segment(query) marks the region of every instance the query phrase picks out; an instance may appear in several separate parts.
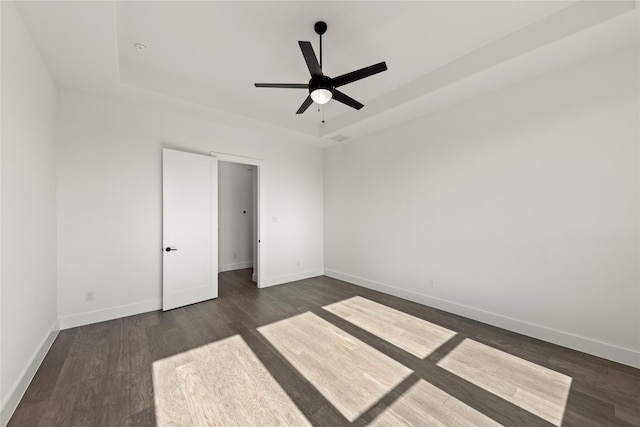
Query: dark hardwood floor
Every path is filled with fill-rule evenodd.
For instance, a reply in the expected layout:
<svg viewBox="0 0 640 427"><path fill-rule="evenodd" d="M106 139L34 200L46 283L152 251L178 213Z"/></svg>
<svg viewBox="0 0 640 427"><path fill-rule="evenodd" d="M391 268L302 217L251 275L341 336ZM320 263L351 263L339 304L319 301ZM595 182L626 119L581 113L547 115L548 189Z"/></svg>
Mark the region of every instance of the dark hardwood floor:
<svg viewBox="0 0 640 427"><path fill-rule="evenodd" d="M547 426L552 424L441 368L436 364L464 339L468 338L571 377L572 381L562 425L571 426L640 426L640 370L571 350L326 277L319 277L260 290L250 281L250 269L219 274L219 299L165 312L158 311L61 331L10 421L8 426L156 426L151 363L157 360L235 335L240 335L311 423L324 426L366 425L422 378L504 426ZM311 312L411 369L413 373L382 399L351 423L282 356L255 328L305 312ZM456 336L425 359L421 359L359 328L321 307L357 295L399 310L456 332Z"/></svg>

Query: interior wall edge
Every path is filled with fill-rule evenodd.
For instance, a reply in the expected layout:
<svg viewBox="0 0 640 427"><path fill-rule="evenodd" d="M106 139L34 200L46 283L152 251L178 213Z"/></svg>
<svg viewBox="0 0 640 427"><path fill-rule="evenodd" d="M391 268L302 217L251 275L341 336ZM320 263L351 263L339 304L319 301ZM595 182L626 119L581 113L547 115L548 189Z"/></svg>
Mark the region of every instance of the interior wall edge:
<svg viewBox="0 0 640 427"><path fill-rule="evenodd" d="M324 274L329 277L344 281L359 286L381 292L477 321L548 342L636 368L640 368L640 351L624 348L585 337L550 328L465 305L448 300L437 298L424 294L406 290L387 284L329 269L325 269Z"/></svg>
<svg viewBox="0 0 640 427"><path fill-rule="evenodd" d="M60 324L57 318L51 326L49 330L19 376L18 379L11 388L8 394L4 398L1 403L0 410L0 425L4 427L7 425L33 378L56 338L60 330Z"/></svg>
<svg viewBox="0 0 640 427"><path fill-rule="evenodd" d="M159 298L108 308L60 317L59 321L61 330L77 327L100 322L111 320L158 310L162 309L161 299Z"/></svg>

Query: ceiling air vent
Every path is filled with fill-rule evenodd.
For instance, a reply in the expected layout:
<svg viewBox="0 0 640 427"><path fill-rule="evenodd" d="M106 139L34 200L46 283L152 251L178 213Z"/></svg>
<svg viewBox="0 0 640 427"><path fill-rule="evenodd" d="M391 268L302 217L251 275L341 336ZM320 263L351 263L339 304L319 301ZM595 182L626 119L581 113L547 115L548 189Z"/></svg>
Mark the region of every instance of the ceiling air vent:
<svg viewBox="0 0 640 427"><path fill-rule="evenodd" d="M349 139L350 137L342 135L336 135L330 138L329 139L334 141L337 142L343 142Z"/></svg>

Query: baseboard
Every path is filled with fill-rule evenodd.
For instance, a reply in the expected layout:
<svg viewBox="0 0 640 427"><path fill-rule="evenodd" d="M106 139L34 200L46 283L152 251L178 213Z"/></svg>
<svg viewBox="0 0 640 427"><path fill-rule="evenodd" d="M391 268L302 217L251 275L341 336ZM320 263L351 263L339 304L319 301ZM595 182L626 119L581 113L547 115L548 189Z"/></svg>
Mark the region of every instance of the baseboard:
<svg viewBox="0 0 640 427"><path fill-rule="evenodd" d="M66 329L115 319L161 309L161 299L153 299L127 305L104 309L72 315L66 316L60 318L60 329Z"/></svg>
<svg viewBox="0 0 640 427"><path fill-rule="evenodd" d="M406 290L382 283L370 280L329 269L325 269L325 275L343 281L415 302L505 329L548 342L566 347L640 369L640 351L621 347L531 323L517 319L454 302Z"/></svg>
<svg viewBox="0 0 640 427"><path fill-rule="evenodd" d="M1 403L0 416L0 425L6 426L14 412L50 348L58 334L59 330L59 321L55 320L48 332L43 339L16 382Z"/></svg>
<svg viewBox="0 0 640 427"><path fill-rule="evenodd" d="M223 264L219 265L219 272L231 271L240 269L251 268L253 267L253 261L245 261L243 262L233 263L227 264Z"/></svg>
<svg viewBox="0 0 640 427"><path fill-rule="evenodd" d="M314 277L320 276L324 274L324 270L321 268L315 269L298 272L286 275L268 278L264 278L261 283L261 288L264 288L281 284L292 282L309 278Z"/></svg>

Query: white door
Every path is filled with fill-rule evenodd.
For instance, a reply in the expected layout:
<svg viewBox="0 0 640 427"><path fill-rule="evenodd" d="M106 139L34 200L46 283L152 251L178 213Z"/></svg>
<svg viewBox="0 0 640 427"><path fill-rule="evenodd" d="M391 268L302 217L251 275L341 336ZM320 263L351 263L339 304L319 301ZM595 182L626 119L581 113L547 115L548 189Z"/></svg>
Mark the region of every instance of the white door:
<svg viewBox="0 0 640 427"><path fill-rule="evenodd" d="M218 211L217 158L167 149L163 150L163 310L168 310L218 297L218 272L217 233Z"/></svg>

